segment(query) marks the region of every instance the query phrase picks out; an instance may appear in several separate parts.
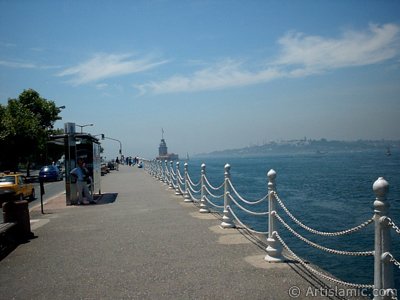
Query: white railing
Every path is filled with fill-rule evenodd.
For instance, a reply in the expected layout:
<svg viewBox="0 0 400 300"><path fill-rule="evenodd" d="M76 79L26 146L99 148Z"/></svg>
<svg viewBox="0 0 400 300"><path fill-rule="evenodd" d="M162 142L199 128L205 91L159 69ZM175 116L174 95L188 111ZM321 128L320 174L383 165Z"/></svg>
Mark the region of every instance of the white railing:
<svg viewBox="0 0 400 300"><path fill-rule="evenodd" d="M389 185L387 181L381 177L376 180L373 185L373 190L376 196L374 203L374 214L369 219L354 227L338 231L330 232L319 231L303 223L291 213L277 193L275 180L277 175L275 171L271 169L267 174L268 178L268 193L260 199L250 200L241 196L232 183L229 164L224 165L224 180L219 186L213 186L206 175L206 165L202 163L199 181L194 181L189 175L187 162L184 166L184 176L181 175L179 161L175 165L175 169L172 163L143 159L145 170L150 174L173 189L176 195L183 195L185 202L192 202L199 207L199 212L208 214L211 210L222 214L221 228L234 228L238 225L250 232L265 235L267 244L265 260L269 262L283 262L287 260L282 253L283 247L290 257L298 262L315 275L334 283L354 288L367 289L373 289L374 300L387 299L397 299L397 292L394 288L393 265L400 269L400 262L393 255L391 251L391 230L400 235L400 229L389 216L389 206L386 196ZM348 282L334 278L329 274L321 272L307 263L290 248L279 233L278 224L299 240L316 249L335 255L358 256L374 256L374 284L361 284ZM373 250L361 251L350 251L333 249L318 244L306 238L295 230L285 220L286 216L298 226L309 233L327 238L349 235L364 229L374 222L375 229L375 244ZM263 217L268 216L268 231L264 232L255 230L242 221L247 214L256 217ZM259 207L264 203L268 205L268 209L264 211L256 211L249 208L254 206Z"/></svg>

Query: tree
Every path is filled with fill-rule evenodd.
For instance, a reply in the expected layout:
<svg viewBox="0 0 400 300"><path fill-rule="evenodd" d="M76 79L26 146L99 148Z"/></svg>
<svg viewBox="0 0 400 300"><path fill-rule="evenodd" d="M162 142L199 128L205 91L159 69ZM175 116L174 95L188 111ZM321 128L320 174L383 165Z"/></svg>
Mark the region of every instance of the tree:
<svg viewBox="0 0 400 300"><path fill-rule="evenodd" d="M13 170L18 170L18 163L27 163L29 171L30 162L40 159L46 151L46 145L49 135L53 130L55 121L61 119L58 115L61 111L53 101L40 97L39 93L31 89L23 91L17 99L9 99L6 106L0 105L0 147L2 150L0 154L0 164L1 168Z"/></svg>

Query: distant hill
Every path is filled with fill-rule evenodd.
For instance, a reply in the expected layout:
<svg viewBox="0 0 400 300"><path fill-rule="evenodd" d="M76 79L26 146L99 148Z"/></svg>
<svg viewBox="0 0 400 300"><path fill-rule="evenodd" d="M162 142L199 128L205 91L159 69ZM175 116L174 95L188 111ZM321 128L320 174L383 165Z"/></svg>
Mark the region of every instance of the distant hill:
<svg viewBox="0 0 400 300"><path fill-rule="evenodd" d="M275 141L261 145L253 146L237 149L231 149L195 155L200 157L207 156L259 156L272 154L289 153L318 153L322 154L330 152L370 151L375 150L385 153L389 148L391 152L400 150L400 141L379 140L379 141L368 140L346 141L329 140L323 139L317 140L304 139L300 140L292 140L275 142Z"/></svg>

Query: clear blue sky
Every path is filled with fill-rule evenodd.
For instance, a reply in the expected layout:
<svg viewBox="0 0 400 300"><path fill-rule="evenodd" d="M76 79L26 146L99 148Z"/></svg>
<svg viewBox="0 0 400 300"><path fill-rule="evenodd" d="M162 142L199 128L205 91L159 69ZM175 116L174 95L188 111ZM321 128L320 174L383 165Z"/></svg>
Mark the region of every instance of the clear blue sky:
<svg viewBox="0 0 400 300"><path fill-rule="evenodd" d="M66 107L61 114L63 120L55 125L62 129L64 122L95 125L84 129L93 134L103 133L107 136L122 140L124 155L137 155L152 158L156 155L163 127L170 152L185 155L246 146L279 139L321 138L346 140L361 139L400 139L400 1L234 1L151 1L48 1L0 0L0 103L5 104L9 98L16 98L24 89L33 88L43 97ZM107 139L103 144L107 157L112 158L118 154L118 143Z"/></svg>

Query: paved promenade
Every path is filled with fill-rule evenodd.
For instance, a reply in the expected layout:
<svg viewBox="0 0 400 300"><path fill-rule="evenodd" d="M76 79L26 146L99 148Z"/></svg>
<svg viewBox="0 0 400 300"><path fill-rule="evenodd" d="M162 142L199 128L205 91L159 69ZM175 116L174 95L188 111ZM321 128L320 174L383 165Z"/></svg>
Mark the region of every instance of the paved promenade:
<svg viewBox="0 0 400 300"><path fill-rule="evenodd" d="M270 264L264 261L265 251L265 238L261 239L236 229L220 229L219 214L200 214L193 204L183 203L183 198L175 194L140 168L121 166L120 170L102 177L102 198L99 204L83 206L65 206L65 195L61 195L48 202L44 209L46 214L42 215L39 207L31 211L31 226L36 238L20 245L0 262L0 299L7 299L253 299L290 299L289 290L296 292L298 287L301 294L297 299L329 299L310 292L321 289L321 281L313 277L297 264ZM329 297L333 299L345 299L338 297Z"/></svg>

